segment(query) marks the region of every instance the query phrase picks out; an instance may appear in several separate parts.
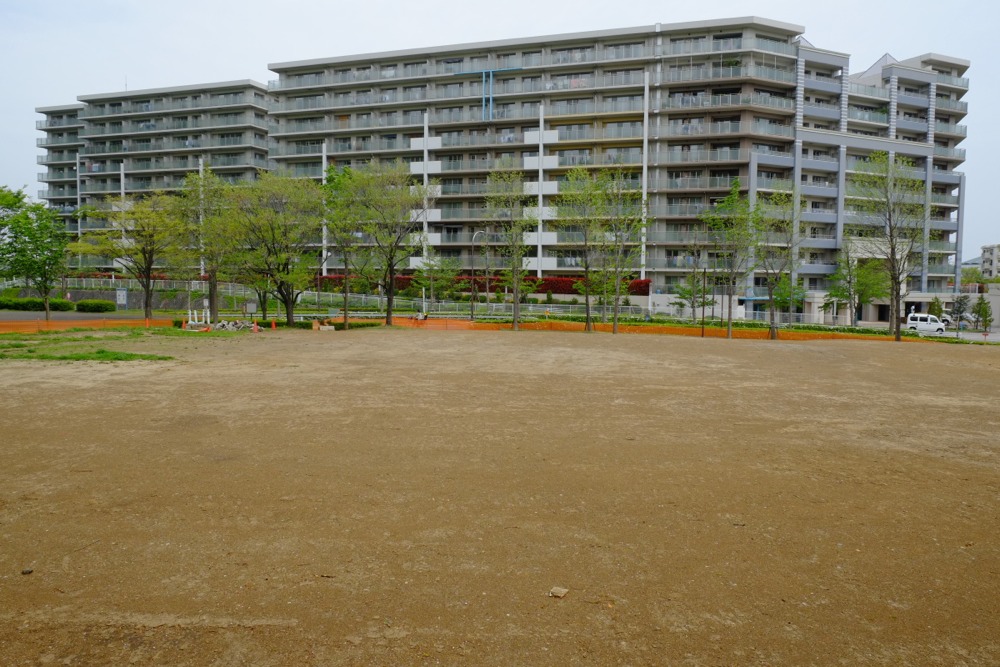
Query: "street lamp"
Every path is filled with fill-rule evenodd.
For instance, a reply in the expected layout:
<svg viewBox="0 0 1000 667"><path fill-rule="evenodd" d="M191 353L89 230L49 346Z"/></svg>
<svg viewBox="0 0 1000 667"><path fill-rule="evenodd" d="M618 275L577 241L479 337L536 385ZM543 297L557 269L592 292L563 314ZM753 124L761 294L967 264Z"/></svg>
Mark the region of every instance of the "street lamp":
<svg viewBox="0 0 1000 667"><path fill-rule="evenodd" d="M471 241L472 245L471 272L472 282L472 292L470 300L470 320L474 321L475 317L475 307L478 296L475 272L476 248L476 237L480 234L486 234L485 230L477 230L472 236Z"/></svg>

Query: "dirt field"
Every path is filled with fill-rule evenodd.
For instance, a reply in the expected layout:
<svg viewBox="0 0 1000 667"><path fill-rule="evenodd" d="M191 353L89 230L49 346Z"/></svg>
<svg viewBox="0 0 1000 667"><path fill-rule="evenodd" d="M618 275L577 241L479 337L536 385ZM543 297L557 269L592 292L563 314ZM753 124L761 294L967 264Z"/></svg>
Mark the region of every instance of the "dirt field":
<svg viewBox="0 0 1000 667"><path fill-rule="evenodd" d="M272 331L235 338L121 338L120 349L173 355L176 360L119 364L0 361L0 665L998 665L1000 657L1000 348L849 341L780 342L541 332L466 332L368 329L351 332Z"/></svg>

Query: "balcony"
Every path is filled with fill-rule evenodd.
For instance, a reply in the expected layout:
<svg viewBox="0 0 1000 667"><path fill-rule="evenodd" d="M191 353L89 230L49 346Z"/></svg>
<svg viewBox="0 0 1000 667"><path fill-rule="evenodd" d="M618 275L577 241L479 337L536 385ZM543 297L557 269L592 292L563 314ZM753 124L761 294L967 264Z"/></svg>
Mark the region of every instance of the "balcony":
<svg viewBox="0 0 1000 667"><path fill-rule="evenodd" d="M875 86L850 83L848 87L849 94L852 96L858 96L878 99L888 101L890 98L890 91L886 88Z"/></svg>
<svg viewBox="0 0 1000 667"><path fill-rule="evenodd" d="M178 101L165 101L124 103L117 105L100 106L92 103L87 105L80 113L80 118L96 118L112 116L135 114L143 114L191 110L205 110L237 106L253 106L262 109L266 109L266 101L262 99L257 99L241 94L206 99Z"/></svg>

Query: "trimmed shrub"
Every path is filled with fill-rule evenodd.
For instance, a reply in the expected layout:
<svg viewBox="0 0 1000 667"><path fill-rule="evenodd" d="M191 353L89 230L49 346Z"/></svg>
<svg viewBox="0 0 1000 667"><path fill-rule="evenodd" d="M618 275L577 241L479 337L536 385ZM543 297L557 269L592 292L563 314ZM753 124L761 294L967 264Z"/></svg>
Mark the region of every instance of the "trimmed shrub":
<svg viewBox="0 0 1000 667"><path fill-rule="evenodd" d="M76 302L76 310L80 312L100 313L117 311L115 302L109 300L91 299L87 299Z"/></svg>
<svg viewBox="0 0 1000 667"><path fill-rule="evenodd" d="M39 297L28 297L22 298L5 296L0 298L0 309L26 311L44 311L44 300ZM73 309L73 303L67 300L54 298L49 301L50 311L69 311Z"/></svg>

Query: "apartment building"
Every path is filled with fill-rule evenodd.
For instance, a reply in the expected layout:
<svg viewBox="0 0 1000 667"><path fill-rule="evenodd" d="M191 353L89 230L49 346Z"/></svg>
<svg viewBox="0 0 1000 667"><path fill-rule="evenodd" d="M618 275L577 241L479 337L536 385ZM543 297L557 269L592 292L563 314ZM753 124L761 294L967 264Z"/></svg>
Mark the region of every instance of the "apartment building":
<svg viewBox="0 0 1000 667"><path fill-rule="evenodd" d="M652 280L653 292L669 293L693 266L712 266L711 249L691 250L705 231L699 215L726 193L734 177L750 195L793 188L802 208L797 275L809 290L807 309L817 311L844 239L844 226L857 218L845 196L851 171L874 149L910 158L926 184L926 243L911 280L911 298L919 300L952 290L957 279L964 176L956 170L965 158L963 149L967 61L931 53L899 62L889 57L853 75L849 55L815 47L802 38L803 27L755 17L550 36L273 64L280 78L269 85L275 97L272 158L294 174L317 177L327 164L350 165L376 158L410 161L412 173L438 180L441 194L426 224L432 244L472 268L474 232L491 227L481 197L489 169L511 163L524 170L530 193L539 195L540 219L529 264L539 273L574 273L573 237L550 223L560 181L571 167L620 165L633 171L647 199L649 218L642 249L641 275ZM748 302L754 301L753 281L747 287Z"/></svg>
<svg viewBox="0 0 1000 667"><path fill-rule="evenodd" d="M979 263L979 267L984 277L990 279L1000 277L1000 245L994 245L981 246L981 255Z"/></svg>
<svg viewBox="0 0 1000 667"><path fill-rule="evenodd" d="M847 196L851 173L875 149L910 158L925 185L925 243L914 263L909 299L920 302L952 291L959 278L964 187L963 150L967 60L930 53L900 61L888 57L854 74L848 54L815 47L803 38L803 26L750 17L526 38L271 64L278 77L268 85L268 122L242 128L247 167L261 166L265 157L292 175L321 179L327 165L353 165L376 159L407 161L415 178L440 183L439 195L423 223L430 244L470 270L476 261L475 232L491 230L482 199L488 173L498 167L521 169L528 193L537 197L538 227L527 238L533 249L526 261L538 275L572 275L580 270L575 236L553 224L560 183L571 168L618 166L630 171L647 202L648 218L641 245L640 277L652 280L652 303L666 304L679 281L696 266L712 269L715 261L699 215L727 193L734 178L752 199L777 190L791 190L802 211L797 227L799 257L795 272L808 290L805 311L815 319L845 237L844 228L859 219ZM143 103L173 104L184 89L137 94L81 97L83 154L101 170L125 163L128 192L173 185L202 151L159 152L145 149L157 142L186 142L185 127L164 134L158 123L170 117L140 110ZM82 185L85 196L115 193L121 178L98 171ZM749 308L759 307L761 276L749 278L742 301ZM129 123L128 154L110 129L111 120ZM143 166L169 160L175 171L135 169L135 149L143 150ZM221 141L227 127L199 133L199 141ZM244 97L260 100L266 91L245 81ZM145 122L152 122L145 147L134 133ZM247 115L260 123L264 107L254 106ZM129 115L109 107L115 102L129 108ZM257 143L266 132L270 150ZM875 309L864 319L880 319Z"/></svg>
<svg viewBox="0 0 1000 667"><path fill-rule="evenodd" d="M38 178L49 185L39 196L66 216L68 229L81 233L104 224L100 219L79 221L70 214L81 205L100 206L123 196L131 197L180 188L186 175L208 166L223 179L236 181L254 177L258 169L268 167L268 120L269 98L266 85L248 80L78 96L79 104L36 109L46 117L37 126L47 135L37 142L47 153L38 160L48 168ZM83 257L73 261L100 265L102 259Z"/></svg>

